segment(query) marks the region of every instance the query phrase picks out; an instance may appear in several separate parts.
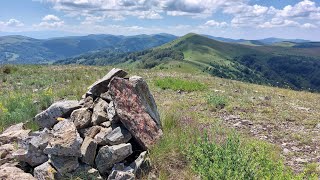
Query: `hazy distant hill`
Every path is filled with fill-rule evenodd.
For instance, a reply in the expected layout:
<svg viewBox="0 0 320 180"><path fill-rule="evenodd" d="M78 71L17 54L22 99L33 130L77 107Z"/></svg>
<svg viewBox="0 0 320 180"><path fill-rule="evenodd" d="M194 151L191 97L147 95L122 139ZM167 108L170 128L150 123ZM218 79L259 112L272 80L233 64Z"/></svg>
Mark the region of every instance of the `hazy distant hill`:
<svg viewBox="0 0 320 180"><path fill-rule="evenodd" d="M280 43L286 42L290 42L294 44L304 43L308 43L312 41L301 39L292 39L274 38L268 38L255 40L239 39L233 39L229 38L217 37L209 35L202 35L204 36L214 40L225 42L233 43L237 43L241 44L257 46L266 45L277 45L282 46L282 44Z"/></svg>
<svg viewBox="0 0 320 180"><path fill-rule="evenodd" d="M139 51L164 44L177 38L175 36L168 34L156 34L154 35L119 36L111 35L92 35L84 36L64 37L41 40L22 36L6 36L0 37L0 64L10 63L13 64L35 64L51 62L58 60L91 52L102 50L115 51L128 52Z"/></svg>

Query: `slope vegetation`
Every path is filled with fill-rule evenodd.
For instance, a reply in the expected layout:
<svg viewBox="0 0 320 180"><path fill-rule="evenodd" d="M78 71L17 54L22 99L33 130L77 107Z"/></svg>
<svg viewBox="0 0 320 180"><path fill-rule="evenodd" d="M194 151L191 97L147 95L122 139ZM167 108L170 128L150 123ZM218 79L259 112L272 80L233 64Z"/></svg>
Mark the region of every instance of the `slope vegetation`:
<svg viewBox="0 0 320 180"><path fill-rule="evenodd" d="M309 47L304 46L300 47L256 46L251 46L239 44L222 42L213 40L206 37L195 34L187 34L187 35L168 43L153 49L130 54L119 62L127 61L127 64L133 64L138 67L143 68L169 68L172 63L179 64L188 64L218 77L233 79L260 84L265 84L302 90L320 91L320 48L316 43Z"/></svg>

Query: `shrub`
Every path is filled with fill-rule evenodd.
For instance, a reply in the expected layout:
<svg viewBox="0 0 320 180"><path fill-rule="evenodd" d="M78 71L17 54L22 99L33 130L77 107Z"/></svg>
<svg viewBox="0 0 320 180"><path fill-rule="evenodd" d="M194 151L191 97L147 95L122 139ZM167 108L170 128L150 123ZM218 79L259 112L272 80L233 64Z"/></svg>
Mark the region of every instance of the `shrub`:
<svg viewBox="0 0 320 180"><path fill-rule="evenodd" d="M228 103L228 99L224 96L217 95L213 94L215 95L209 95L207 99L207 103L211 106L213 106L215 108L220 109L224 108L227 104Z"/></svg>
<svg viewBox="0 0 320 180"><path fill-rule="evenodd" d="M188 81L174 78L168 77L165 78L156 80L154 84L162 89L165 89L180 90L189 92L194 91L200 91L206 89L207 87L206 85L199 82L192 81Z"/></svg>
<svg viewBox="0 0 320 180"><path fill-rule="evenodd" d="M235 134L228 136L224 142L220 144L210 141L206 134L203 138L199 138L196 143L190 145L187 151L187 156L194 171L201 176L201 179L293 179L294 175L290 170L286 169L282 161L276 158L270 145L263 142L251 141L249 143L245 143Z"/></svg>

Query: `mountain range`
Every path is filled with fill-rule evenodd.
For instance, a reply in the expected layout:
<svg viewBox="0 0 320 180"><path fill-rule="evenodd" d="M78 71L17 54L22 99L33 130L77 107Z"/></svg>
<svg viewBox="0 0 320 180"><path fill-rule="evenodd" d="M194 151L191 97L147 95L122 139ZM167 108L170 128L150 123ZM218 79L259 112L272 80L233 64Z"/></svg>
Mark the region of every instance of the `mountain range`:
<svg viewBox="0 0 320 180"><path fill-rule="evenodd" d="M215 76L259 84L290 88L298 90L320 91L320 43L297 39L288 40L284 39L271 38L259 40L237 40L190 33L181 37L168 34L141 35L131 36L95 35L68 37L42 40L19 36L10 36L0 37L0 64L46 64L50 63L57 64L109 65L120 65L128 67L145 68L167 68L176 67L197 69Z"/></svg>
<svg viewBox="0 0 320 180"><path fill-rule="evenodd" d="M40 64L53 62L57 60L80 55L81 54L103 50L127 52L139 51L164 44L177 38L175 36L168 34L143 35L129 36L125 36L105 35L101 34L99 35L78 36L47 39L36 39L23 36L6 36L0 37L0 64Z"/></svg>

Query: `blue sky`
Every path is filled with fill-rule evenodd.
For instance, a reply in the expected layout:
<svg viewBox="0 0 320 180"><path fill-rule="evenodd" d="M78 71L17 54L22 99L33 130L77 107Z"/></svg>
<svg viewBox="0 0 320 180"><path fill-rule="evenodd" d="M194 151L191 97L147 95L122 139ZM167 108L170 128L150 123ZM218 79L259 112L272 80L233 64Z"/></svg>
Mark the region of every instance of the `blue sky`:
<svg viewBox="0 0 320 180"><path fill-rule="evenodd" d="M271 37L292 38L297 38L315 40L320 41L320 0L0 0L0 35L9 35L14 34L31 36L37 38L47 38L61 36L96 34L118 34L125 35L144 34L167 33L178 35L182 35L191 32L216 36L233 38L256 39Z"/></svg>

